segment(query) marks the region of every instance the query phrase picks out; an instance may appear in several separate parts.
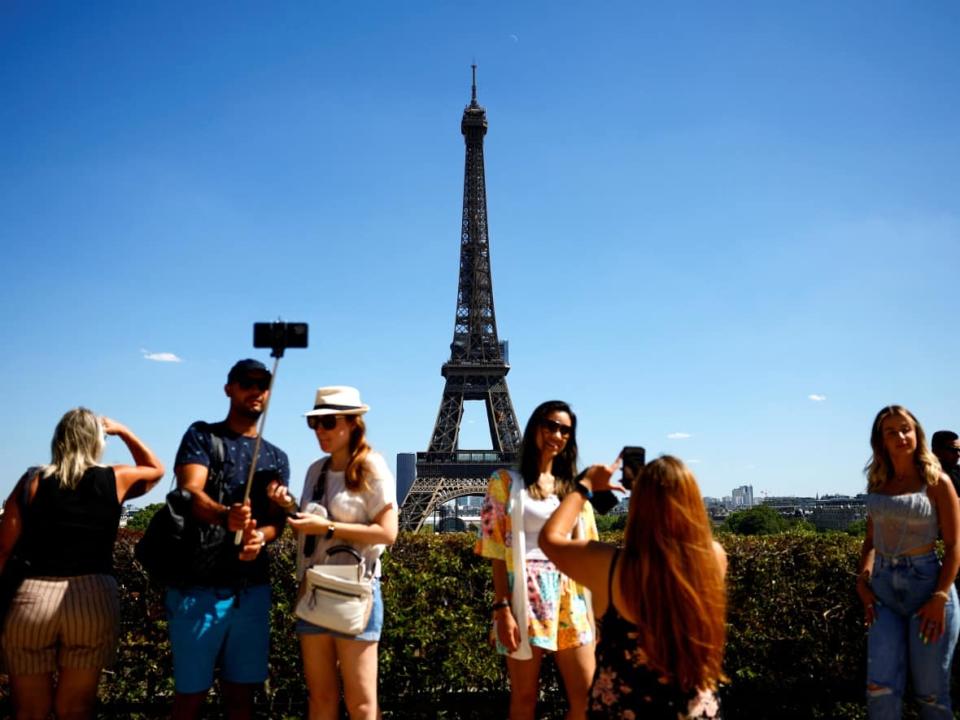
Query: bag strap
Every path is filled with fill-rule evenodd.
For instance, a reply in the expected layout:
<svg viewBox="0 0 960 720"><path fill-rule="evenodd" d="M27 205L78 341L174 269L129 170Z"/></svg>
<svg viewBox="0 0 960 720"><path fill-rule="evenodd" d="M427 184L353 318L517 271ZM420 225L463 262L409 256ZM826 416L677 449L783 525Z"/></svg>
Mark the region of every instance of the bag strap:
<svg viewBox="0 0 960 720"><path fill-rule="evenodd" d="M324 461L319 475L313 491L311 500L314 502L321 502L325 507L327 506L326 497L326 481L328 468L330 460L328 457Z"/></svg>
<svg viewBox="0 0 960 720"><path fill-rule="evenodd" d="M326 509L326 479L328 467L330 459L328 458L323 461L322 466L311 496L311 502L317 502L322 499L322 504ZM306 558L310 558L316 549L317 539L317 535L308 535L304 538L303 549L303 553Z"/></svg>
<svg viewBox="0 0 960 720"><path fill-rule="evenodd" d="M614 573L621 550L621 548L617 547L614 552L608 573L608 581L607 585L608 597L608 602L611 606L613 603L612 586L614 577Z"/></svg>

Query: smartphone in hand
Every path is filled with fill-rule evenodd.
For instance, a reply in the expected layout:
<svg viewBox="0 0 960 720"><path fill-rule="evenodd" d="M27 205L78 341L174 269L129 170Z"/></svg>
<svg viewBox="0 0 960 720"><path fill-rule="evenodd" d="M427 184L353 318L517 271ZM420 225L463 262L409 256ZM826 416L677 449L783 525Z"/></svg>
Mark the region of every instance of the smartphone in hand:
<svg viewBox="0 0 960 720"><path fill-rule="evenodd" d="M638 446L625 446L622 450L620 455L622 472L622 476L621 483L626 490L631 490L634 480L639 472L645 466L645 448Z"/></svg>

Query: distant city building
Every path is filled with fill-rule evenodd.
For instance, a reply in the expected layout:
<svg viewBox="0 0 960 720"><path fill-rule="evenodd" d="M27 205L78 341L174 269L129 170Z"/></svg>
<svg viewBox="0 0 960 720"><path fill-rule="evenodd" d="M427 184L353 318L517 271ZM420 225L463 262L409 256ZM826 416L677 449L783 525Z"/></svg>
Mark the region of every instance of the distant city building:
<svg viewBox="0 0 960 720"><path fill-rule="evenodd" d="M780 497L772 496L764 499L761 504L772 507L783 517L805 517L811 513L816 503L818 502L816 498L788 496Z"/></svg>
<svg viewBox="0 0 960 720"><path fill-rule="evenodd" d="M865 495L860 495L854 498L846 496L826 496L815 503L810 514L810 520L818 530L828 530L845 531L852 523L866 519Z"/></svg>
<svg viewBox="0 0 960 720"><path fill-rule="evenodd" d="M705 496L703 498L704 504L707 514L715 525L720 525L727 518L728 511L722 500L717 498Z"/></svg>
<svg viewBox="0 0 960 720"><path fill-rule="evenodd" d="M398 453L396 457L396 463L397 475L396 479L398 504L402 505L410 489L413 485L416 479L416 453Z"/></svg>
<svg viewBox="0 0 960 720"><path fill-rule="evenodd" d="M734 509L749 508L754 505L753 494L753 488L749 484L732 489L732 503Z"/></svg>

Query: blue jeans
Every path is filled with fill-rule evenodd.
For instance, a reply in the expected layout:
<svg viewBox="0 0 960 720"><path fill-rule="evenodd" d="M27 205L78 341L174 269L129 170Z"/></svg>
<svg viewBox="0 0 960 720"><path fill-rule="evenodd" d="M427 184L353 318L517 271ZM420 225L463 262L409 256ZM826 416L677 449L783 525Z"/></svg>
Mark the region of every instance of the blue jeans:
<svg viewBox="0 0 960 720"><path fill-rule="evenodd" d="M957 591L951 586L947 603L944 631L937 643L924 643L920 636L920 622L915 612L929 600L937 585L941 565L934 552L918 556L876 557L870 582L875 596L875 620L868 632L867 707L869 720L900 720L908 665L910 670L914 692L920 705L920 717L924 720L952 720L950 689L950 665L960 630Z"/></svg>

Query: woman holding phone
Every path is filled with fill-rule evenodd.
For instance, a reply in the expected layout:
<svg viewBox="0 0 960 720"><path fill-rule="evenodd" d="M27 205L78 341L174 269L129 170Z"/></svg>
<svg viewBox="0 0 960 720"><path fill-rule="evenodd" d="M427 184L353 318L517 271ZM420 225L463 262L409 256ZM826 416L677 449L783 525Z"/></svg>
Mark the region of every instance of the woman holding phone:
<svg viewBox="0 0 960 720"><path fill-rule="evenodd" d="M723 677L722 664L725 636L725 551L713 540L711 526L694 476L679 459L664 455L638 471L633 481L623 548L569 535L571 528L594 492L623 489L610 481L614 466L593 466L585 473L542 528L539 545L560 570L590 588L598 623L597 666L590 691L588 718L608 719L657 717L684 720L719 718L720 710L715 691Z"/></svg>
<svg viewBox="0 0 960 720"><path fill-rule="evenodd" d="M538 543L539 530L564 497L573 492L577 458L576 417L569 405L561 401L547 401L536 408L527 423L522 439L519 470L499 470L491 477L481 512L482 534L476 551L492 561L494 596L492 609L497 651L505 656L511 685L510 720L531 720L535 717L541 660L545 652L552 652L565 688L569 707L567 718L585 717L587 692L594 667L594 629L587 590L562 572L546 556ZM574 535L584 541L597 538L596 524L591 506L583 506L571 521Z"/></svg>
<svg viewBox="0 0 960 720"><path fill-rule="evenodd" d="M298 511L287 522L298 536L297 576L302 581L308 567L324 561L328 547L346 545L356 550L373 585L373 605L367 625L359 635L349 636L299 619L296 626L301 648L308 694L308 716L310 720L335 720L339 718L340 680L350 720L373 720L380 716L377 694L378 650L384 615L380 584L380 557L387 546L395 541L399 529L394 479L382 456L368 444L363 416L370 408L361 402L357 388L345 386L330 386L317 389L314 408L306 413L307 423L326 455L312 464L308 470ZM272 484L267 490L272 500L284 508L297 507L284 485Z"/></svg>

